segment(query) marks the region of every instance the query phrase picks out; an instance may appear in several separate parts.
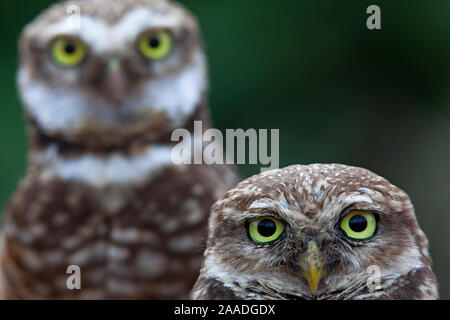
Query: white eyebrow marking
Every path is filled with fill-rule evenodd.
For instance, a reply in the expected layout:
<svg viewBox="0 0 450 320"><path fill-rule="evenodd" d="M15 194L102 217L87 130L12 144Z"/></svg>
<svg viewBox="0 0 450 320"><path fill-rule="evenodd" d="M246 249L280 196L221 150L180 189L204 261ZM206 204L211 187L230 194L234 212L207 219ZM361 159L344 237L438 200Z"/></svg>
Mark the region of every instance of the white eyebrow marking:
<svg viewBox="0 0 450 320"><path fill-rule="evenodd" d="M247 208L250 209L264 209L273 208L274 206L274 201L270 199L259 199L255 201Z"/></svg>
<svg viewBox="0 0 450 320"><path fill-rule="evenodd" d="M368 203L373 204L373 200L370 197L362 195L354 195L346 198L343 203L345 204L343 205L349 205L353 203L363 202L367 202Z"/></svg>
<svg viewBox="0 0 450 320"><path fill-rule="evenodd" d="M86 15L80 16L80 28L74 28L70 22L73 20L73 16L67 16L58 21L43 28L35 37L39 37L43 41L47 41L56 36L62 34L80 37L85 42L90 45L92 51L97 53L114 50L120 50L127 43L134 42L139 33L150 28L176 28L181 26L183 21L181 15L164 15L157 11L148 10L148 8L138 7L123 16L119 21L112 25L110 25L98 18Z"/></svg>
<svg viewBox="0 0 450 320"><path fill-rule="evenodd" d="M247 210L256 209L270 209L275 211L279 214L286 217L290 215L289 212L292 212L293 208L289 205L284 195L280 195L278 201L270 198L264 198L256 200L252 203L250 205Z"/></svg>
<svg viewBox="0 0 450 320"><path fill-rule="evenodd" d="M374 195L375 193L374 191L368 188L362 187L363 188L359 188L358 190L369 195Z"/></svg>

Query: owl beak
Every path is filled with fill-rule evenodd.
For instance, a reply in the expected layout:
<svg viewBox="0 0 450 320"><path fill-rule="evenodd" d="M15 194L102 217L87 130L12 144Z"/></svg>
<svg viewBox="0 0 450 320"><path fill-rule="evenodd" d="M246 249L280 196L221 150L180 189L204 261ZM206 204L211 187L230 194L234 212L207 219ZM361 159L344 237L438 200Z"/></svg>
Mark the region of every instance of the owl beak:
<svg viewBox="0 0 450 320"><path fill-rule="evenodd" d="M113 58L108 61L106 78L105 81L106 93L111 101L118 106L122 105L124 101L127 96L127 87L128 87L126 78L123 72L121 63L117 58Z"/></svg>
<svg viewBox="0 0 450 320"><path fill-rule="evenodd" d="M316 294L321 278L324 276L324 266L326 262L326 258L320 251L317 242L314 240L310 240L307 245L306 252L301 256L299 260L299 264L302 270L302 274L308 282L310 289L313 294Z"/></svg>

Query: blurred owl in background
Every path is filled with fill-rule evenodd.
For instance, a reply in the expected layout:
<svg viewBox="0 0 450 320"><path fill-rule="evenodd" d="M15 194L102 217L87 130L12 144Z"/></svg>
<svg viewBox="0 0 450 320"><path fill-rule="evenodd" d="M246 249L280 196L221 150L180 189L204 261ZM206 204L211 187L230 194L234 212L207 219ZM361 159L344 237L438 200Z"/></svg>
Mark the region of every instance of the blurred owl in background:
<svg viewBox="0 0 450 320"><path fill-rule="evenodd" d="M214 204L210 218L208 241L201 272L192 293L193 299L438 299L436 279L431 267L427 238L417 223L413 207L407 194L384 179L365 169L335 164L328 165L316 164L307 166L297 165L265 172L243 181Z"/></svg>
<svg viewBox="0 0 450 320"><path fill-rule="evenodd" d="M171 134L177 127L192 131L194 120L203 120L203 127L209 127L207 104L207 63L196 19L180 5L164 0L80 0L57 3L44 12L25 28L20 40L20 69L18 75L19 90L25 109L29 126L29 154L27 170L5 213L2 236L1 273L2 277L1 294L6 299L58 299L62 298L103 299L109 298L168 299L187 298L199 271L209 209L211 204L238 181L234 169L218 165L174 165L171 158ZM69 288L67 270L70 265L79 266L81 289ZM78 9L78 21L72 14L73 8Z"/></svg>

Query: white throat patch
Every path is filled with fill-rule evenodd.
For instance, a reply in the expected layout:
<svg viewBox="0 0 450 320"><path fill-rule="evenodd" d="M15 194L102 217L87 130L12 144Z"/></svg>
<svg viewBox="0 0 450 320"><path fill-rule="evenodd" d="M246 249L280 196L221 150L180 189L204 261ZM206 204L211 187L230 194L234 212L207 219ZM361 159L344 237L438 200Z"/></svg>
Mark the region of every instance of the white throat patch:
<svg viewBox="0 0 450 320"><path fill-rule="evenodd" d="M96 188L102 188L108 186L112 186L144 183L161 173L167 167L173 164L171 158L171 147L166 145L160 145L152 146L139 155L128 156L118 153L113 153L103 158L90 154L69 158L67 159L60 156L56 146L52 145L41 153L37 155L36 163L44 167L44 174L57 177L65 181L77 182L86 184Z"/></svg>

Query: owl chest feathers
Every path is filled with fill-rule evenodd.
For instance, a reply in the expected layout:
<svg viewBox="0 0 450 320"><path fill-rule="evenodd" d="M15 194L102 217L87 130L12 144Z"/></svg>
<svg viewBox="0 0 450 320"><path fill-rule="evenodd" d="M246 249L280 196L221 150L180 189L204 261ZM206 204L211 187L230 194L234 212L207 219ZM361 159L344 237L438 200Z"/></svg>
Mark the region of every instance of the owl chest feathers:
<svg viewBox="0 0 450 320"><path fill-rule="evenodd" d="M170 160L170 146L159 145L150 147L134 155L115 154L101 157L91 154L68 157L61 157L53 146L34 156L33 163L15 195L7 212L5 227L6 244L3 265L5 272L17 276L7 277L10 282L10 297L63 297L102 298L109 297L186 298L197 275L199 269L209 207L229 186L226 182L234 178L231 172L212 166L173 166ZM69 265L80 266L83 277L83 289L76 293L66 288L67 277L66 270Z"/></svg>

